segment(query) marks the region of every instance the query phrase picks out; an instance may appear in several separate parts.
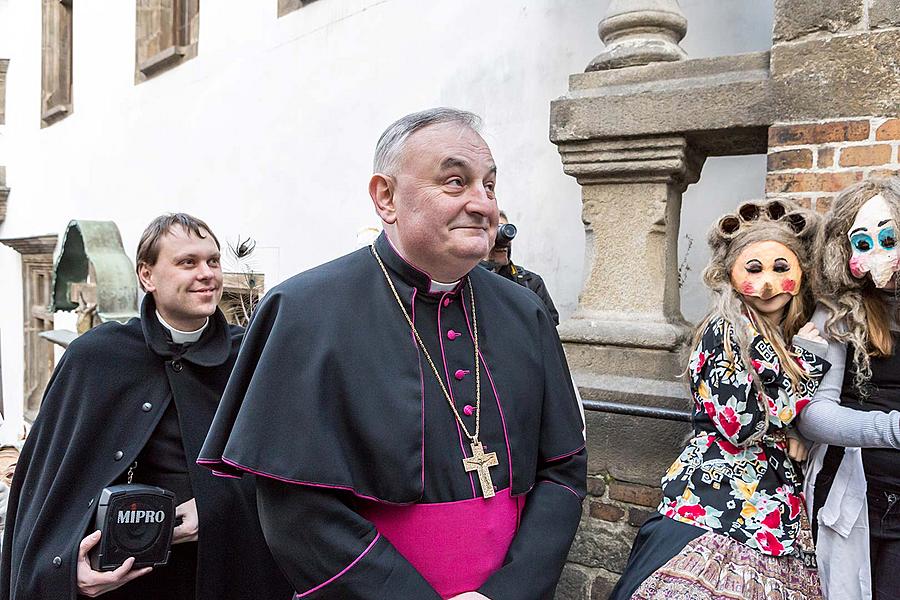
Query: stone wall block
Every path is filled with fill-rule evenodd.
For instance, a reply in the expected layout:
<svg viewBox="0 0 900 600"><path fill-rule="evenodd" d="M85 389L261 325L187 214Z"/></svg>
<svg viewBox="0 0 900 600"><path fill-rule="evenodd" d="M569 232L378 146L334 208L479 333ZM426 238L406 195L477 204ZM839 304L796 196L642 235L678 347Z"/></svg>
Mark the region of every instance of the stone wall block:
<svg viewBox="0 0 900 600"><path fill-rule="evenodd" d="M574 177L583 185L590 183L609 183L635 181L653 181L690 180L702 163L702 158L690 154L684 137L659 136L645 139L628 139L601 141L573 141L560 146L560 152L565 172ZM643 177L642 174L653 174L657 177Z"/></svg>
<svg viewBox="0 0 900 600"><path fill-rule="evenodd" d="M859 141L865 140L869 137L870 127L868 120L849 120L823 123L813 123L776 125L769 128L768 142L770 147L817 144L832 142Z"/></svg>
<svg viewBox="0 0 900 600"><path fill-rule="evenodd" d="M620 508L620 507L599 501L592 501L590 504L590 516L594 518L610 522L619 522L625 515L625 511Z"/></svg>
<svg viewBox="0 0 900 600"><path fill-rule="evenodd" d="M561 324L559 333L563 341L570 370L588 373L589 380L582 385L592 387L614 386L613 392L624 391L626 397L669 396L671 391L679 390L678 397L686 399L681 403L672 407L684 407L690 404L685 386L667 385L665 390L650 390L640 386L641 381L622 381L621 385L615 386L607 380L606 373L615 373L619 380L636 379L666 380L683 370L687 362L687 357L676 351L661 351L668 347L677 347L691 333L674 326L665 329L661 323L648 322L659 315L647 315L647 327L643 330L635 331L629 336L627 331L616 331L615 322L604 324L603 340L594 340L587 326L579 327L570 320ZM628 354L622 352L621 347L627 344L632 346ZM608 340L617 335L621 340L616 345ZM622 401L623 397L615 393L614 401ZM591 399L610 399L591 396ZM624 329L624 324L620 324L619 329ZM601 347L600 343L610 343Z"/></svg>
<svg viewBox="0 0 900 600"><path fill-rule="evenodd" d="M654 487L623 482L615 481L610 484L609 493L610 499L629 503L647 507L657 507L662 497L662 492L658 484Z"/></svg>
<svg viewBox="0 0 900 600"><path fill-rule="evenodd" d="M803 148L804 149L789 150L771 153L767 157L767 170L771 172L792 169L807 169L812 167L813 156L811 149Z"/></svg>
<svg viewBox="0 0 900 600"><path fill-rule="evenodd" d="M591 591L590 600L607 600L613 590L617 580L602 574L596 577L592 585Z"/></svg>
<svg viewBox="0 0 900 600"><path fill-rule="evenodd" d="M587 490L589 495L598 497L602 497L605 493L607 488L606 481L602 477L592 476L587 479Z"/></svg>
<svg viewBox="0 0 900 600"><path fill-rule="evenodd" d="M835 160L835 147L822 147L818 149L818 155L816 165L819 168L829 168L834 166Z"/></svg>
<svg viewBox="0 0 900 600"><path fill-rule="evenodd" d="M689 135L691 145L705 155L728 155L766 152L765 128L773 122L775 114L769 85L770 57L766 51L736 56L716 57L646 65L640 68L590 72L570 76L570 95L551 102L550 138L559 146L569 142L624 139L633 136Z"/></svg>
<svg viewBox="0 0 900 600"><path fill-rule="evenodd" d="M590 571L578 565L570 563L563 568L562 574L556 589L555 600L585 600L590 592L591 580L591 575Z"/></svg>
<svg viewBox="0 0 900 600"><path fill-rule="evenodd" d="M766 184L767 193L827 192L837 192L854 183L862 180L863 171L848 171L846 172L831 172L811 173L807 172L789 173L776 173L767 175Z"/></svg>
<svg viewBox="0 0 900 600"><path fill-rule="evenodd" d="M812 33L823 31L834 33L848 30L859 24L862 19L864 0L775 0L774 41L790 41Z"/></svg>
<svg viewBox="0 0 900 600"><path fill-rule="evenodd" d="M897 115L900 91L900 28L869 31L862 33L806 40L796 43L774 45L771 52L772 94L777 121L816 121L865 115ZM803 1L810 6L818 3Z"/></svg>
<svg viewBox="0 0 900 600"><path fill-rule="evenodd" d="M843 167L856 167L882 165L890 162L892 153L892 147L887 144L879 144L877 145L853 146L842 148L840 154L839 161L839 165Z"/></svg>
<svg viewBox="0 0 900 600"><path fill-rule="evenodd" d="M659 514L654 509L653 511L634 508L630 508L628 512L628 518L627 522L634 527L641 527L647 519L656 514Z"/></svg>
<svg viewBox="0 0 900 600"><path fill-rule="evenodd" d="M883 123L876 131L875 138L880 141L891 140L900 140L900 118L893 118Z"/></svg>
<svg viewBox="0 0 900 600"><path fill-rule="evenodd" d="M661 477L683 449L683 441L690 428L688 423L677 423L645 418L592 412L587 415L588 425L588 473L607 472L617 479L658 487ZM627 499L614 498L628 503Z"/></svg>
<svg viewBox="0 0 900 600"><path fill-rule="evenodd" d="M576 534L574 542L568 556L568 561L587 567L596 568L602 568L615 573L620 573L624 570L636 533L636 529L624 523L618 524L612 524L602 521L590 521L581 526Z"/></svg>
<svg viewBox="0 0 900 600"><path fill-rule="evenodd" d="M875 28L897 27L900 26L900 3L896 0L870 0L869 15L870 27Z"/></svg>
<svg viewBox="0 0 900 600"><path fill-rule="evenodd" d="M625 322L623 331L627 339L634 329L629 322L661 325L661 330L673 330L671 324L682 324L677 282L677 239L681 196L674 191L693 177L692 160L685 154L662 159L644 159L608 161L590 151L597 158L594 162L565 146L560 147L566 173L576 176L584 184L582 218L586 226L587 276L576 317L610 323L609 333L616 334L615 324ZM629 261L610 261L606 258L615 255L631 257ZM597 338L594 343L611 343L606 340ZM617 223L616 229L609 229L608 223Z"/></svg>

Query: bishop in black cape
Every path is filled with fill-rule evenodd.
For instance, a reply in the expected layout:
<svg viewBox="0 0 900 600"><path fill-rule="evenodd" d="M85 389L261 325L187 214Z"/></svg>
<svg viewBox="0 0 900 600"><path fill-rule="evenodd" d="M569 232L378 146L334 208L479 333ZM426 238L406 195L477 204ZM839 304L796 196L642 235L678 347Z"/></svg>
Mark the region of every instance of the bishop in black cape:
<svg viewBox="0 0 900 600"><path fill-rule="evenodd" d="M132 319L126 324L106 323L80 336L67 348L48 385L39 414L22 450L11 487L0 567L0 597L4 600L66 600L76 598L76 562L80 541L92 530L95 508L101 488L122 480L173 402L176 406L187 469L199 516L196 581L198 600L289 599L291 590L273 560L259 529L252 478L241 481L216 477L194 464L237 354L243 330L227 324L220 310L215 312L199 340L187 347L172 345L156 316L152 295L144 297L141 319ZM102 596L138 598L126 590L157 573L152 572ZM141 482L138 464L135 483Z"/></svg>
<svg viewBox="0 0 900 600"><path fill-rule="evenodd" d="M540 299L529 290L478 267L453 286L436 286L429 276L402 258L383 233L374 244L468 431L475 431L476 405L474 343L476 327L480 350L481 415L480 438L487 452L496 452L499 464L489 470L497 496L485 500L477 476L464 470L462 460L473 453L370 248L366 248L291 278L269 292L256 311L199 461L222 474L257 473L260 519L270 548L301 598L416 599L444 598L475 589L493 600L551 599L581 516L586 471L583 426L562 349L552 321Z"/></svg>

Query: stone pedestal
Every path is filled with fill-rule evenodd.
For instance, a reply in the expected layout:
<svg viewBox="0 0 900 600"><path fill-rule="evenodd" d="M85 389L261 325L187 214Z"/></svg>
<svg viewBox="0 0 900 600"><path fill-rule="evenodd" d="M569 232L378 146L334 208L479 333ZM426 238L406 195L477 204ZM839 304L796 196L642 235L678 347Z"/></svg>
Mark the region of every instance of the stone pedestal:
<svg viewBox="0 0 900 600"><path fill-rule="evenodd" d="M698 178L703 156L694 151L683 136L658 136L600 141L571 141L558 144L565 172L582 184L583 215L586 231L586 283L575 315L559 327L571 369L584 398L682 409L688 406L684 386L677 381L685 360L684 348L691 331L680 312L677 242L682 192ZM643 444L647 453L619 452L604 436L590 436L590 473L606 472L629 481L652 481L658 479L660 455L669 458L674 448ZM683 426L657 421L601 414L590 416L591 426L604 429L612 427L618 432L617 444L633 437L636 444L621 445L632 449L650 434L663 436L655 439L672 439L671 429Z"/></svg>

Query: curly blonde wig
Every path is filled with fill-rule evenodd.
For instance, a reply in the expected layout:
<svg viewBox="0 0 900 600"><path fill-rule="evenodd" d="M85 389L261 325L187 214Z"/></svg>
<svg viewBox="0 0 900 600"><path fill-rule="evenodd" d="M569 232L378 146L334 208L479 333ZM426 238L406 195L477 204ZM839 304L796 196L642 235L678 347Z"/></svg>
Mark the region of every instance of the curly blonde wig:
<svg viewBox="0 0 900 600"><path fill-rule="evenodd" d="M861 391L871 377L870 357L891 356L894 350L894 341L890 331L891 318L887 306L870 277L858 279L851 274L849 266L852 251L847 235L861 207L874 196L881 195L889 206L896 224L900 225L900 176L887 179L869 179L851 186L842 191L834 200L817 237L817 269L814 286L817 298L828 311L824 333L830 338L847 344L856 365L854 384Z"/></svg>
<svg viewBox="0 0 900 600"><path fill-rule="evenodd" d="M816 214L787 199L774 199L766 201L744 202L735 213L723 216L709 231L708 240L712 253L709 263L703 273L703 280L712 292L711 309L696 330L694 341L695 347L710 321L721 318L733 324L734 340L726 339L726 352L733 356L733 344L737 345L741 357L757 388L762 389L758 377L749 360L749 345L751 341L747 328L736 326L744 316L748 316L762 335L772 344L785 371L795 385L806 375L799 367L785 344L808 320L812 304L810 286L802 283L800 292L790 300L781 323L772 323L743 300L743 296L732 286L731 271L738 256L750 244L765 241L776 241L790 249L797 257L804 275L803 282L809 281L814 259L812 248L819 222Z"/></svg>

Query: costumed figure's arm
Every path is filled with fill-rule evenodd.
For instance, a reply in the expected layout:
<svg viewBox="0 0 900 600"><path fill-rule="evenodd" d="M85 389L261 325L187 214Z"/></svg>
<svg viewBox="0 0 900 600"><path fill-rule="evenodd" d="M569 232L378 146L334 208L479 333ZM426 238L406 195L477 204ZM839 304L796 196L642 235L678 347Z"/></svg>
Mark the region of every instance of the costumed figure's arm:
<svg viewBox="0 0 900 600"><path fill-rule="evenodd" d="M841 405L841 394L846 366L847 344L829 339L826 358L832 367L822 380L810 404L806 407L798 421L798 429L810 441L847 447L879 447L900 449L900 411L860 411ZM821 331L824 325L825 313L819 309L813 317L813 321Z"/></svg>
<svg viewBox="0 0 900 600"><path fill-rule="evenodd" d="M297 592L296 598L340 598L344 600L364 600L401 598L436 599L441 598L415 569L376 529L374 525L354 511L348 503L348 492L284 483L260 476L257 480L257 502L262 530L275 559Z"/></svg>
<svg viewBox="0 0 900 600"><path fill-rule="evenodd" d="M534 486L527 495L520 525L500 569L491 575L478 591L492 600L535 600L552 599L580 520L582 501L586 494L587 457L582 432L582 421L563 352L553 324L542 320L542 338L545 378L540 445Z"/></svg>
<svg viewBox="0 0 900 600"><path fill-rule="evenodd" d="M778 374L771 393L774 400L774 408L770 405L771 413L769 419L772 424L778 427L787 427L795 424L795 420L808 405L830 369L832 364L827 360L827 343L816 335L816 340L803 336L816 334L810 332L811 325L807 324L792 340L792 352L795 363L800 366L806 377L794 385L782 368ZM767 396L769 391L767 386Z"/></svg>
<svg viewBox="0 0 900 600"><path fill-rule="evenodd" d="M736 446L748 446L759 442L767 431L766 421L777 427L783 427L792 421L794 417L808 402L822 373L828 369L827 361L796 345L793 350L799 354L804 369L814 377L794 391L785 382L786 377L771 345L762 335L757 334L751 339L749 347L750 361L760 380L763 390L758 392L736 342L731 344L730 353L725 347L726 332L734 339L732 325L723 320L710 322L690 360L689 370L693 383L695 401L723 437Z"/></svg>

